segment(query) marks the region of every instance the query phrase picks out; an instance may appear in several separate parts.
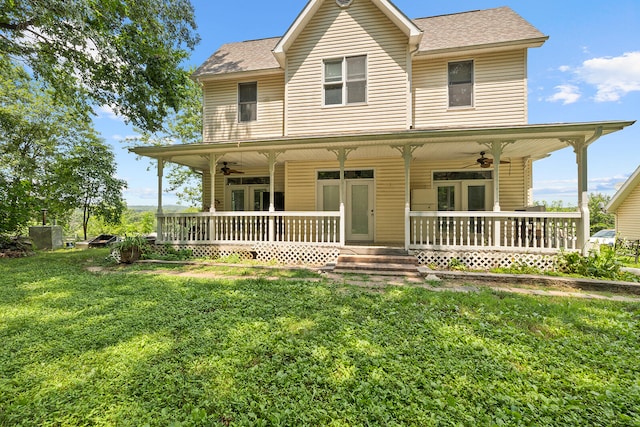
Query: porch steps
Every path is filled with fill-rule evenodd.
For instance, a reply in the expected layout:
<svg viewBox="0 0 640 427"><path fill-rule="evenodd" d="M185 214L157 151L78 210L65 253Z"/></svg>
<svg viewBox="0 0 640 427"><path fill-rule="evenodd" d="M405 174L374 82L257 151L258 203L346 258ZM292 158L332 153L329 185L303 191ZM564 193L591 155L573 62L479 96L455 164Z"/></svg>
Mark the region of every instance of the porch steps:
<svg viewBox="0 0 640 427"><path fill-rule="evenodd" d="M410 255L403 249L384 247L347 247L342 249L332 272L339 273L366 274L373 275L402 276L415 276L419 275L416 258Z"/></svg>

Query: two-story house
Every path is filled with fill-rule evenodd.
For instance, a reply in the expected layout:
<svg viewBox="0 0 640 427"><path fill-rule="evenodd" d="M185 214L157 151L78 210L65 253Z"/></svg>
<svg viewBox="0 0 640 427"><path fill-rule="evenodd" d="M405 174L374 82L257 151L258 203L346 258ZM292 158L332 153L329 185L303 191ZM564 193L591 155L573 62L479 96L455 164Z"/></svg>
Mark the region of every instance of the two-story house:
<svg viewBox="0 0 640 427"><path fill-rule="evenodd" d="M340 248L349 245L383 245L401 247L416 255L421 263L446 265L451 257L464 258L470 267L509 265L516 259L547 268L551 256L561 250L584 250L589 228L589 215L586 203L588 146L595 141L634 122L610 121L583 123L527 124L527 51L542 46L548 38L508 7L411 20L388 0L311 0L282 37L225 44L197 69L192 77L203 86L203 143L137 148L132 151L158 160L159 184L158 242L190 247L200 256L240 251L265 259L277 258L286 262L325 263L335 258ZM580 208L575 213L548 213L532 209L532 163L570 145L576 153ZM175 162L203 173L202 214L162 214L162 173L165 162Z"/></svg>

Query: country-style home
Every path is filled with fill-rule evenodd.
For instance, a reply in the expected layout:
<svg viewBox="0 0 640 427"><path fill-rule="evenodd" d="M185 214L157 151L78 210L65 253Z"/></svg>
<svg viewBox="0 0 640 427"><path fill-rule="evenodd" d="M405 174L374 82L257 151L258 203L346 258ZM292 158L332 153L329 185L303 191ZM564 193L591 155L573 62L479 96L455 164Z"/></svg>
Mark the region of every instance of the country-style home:
<svg viewBox="0 0 640 427"><path fill-rule="evenodd" d="M393 246L406 249L423 264L445 265L454 257L474 268L525 262L544 268L559 250L582 251L589 234L589 214L587 204L587 148L600 138L634 123L625 121L577 123L528 124L527 111L527 49L541 47L548 38L508 7L411 20L388 0L310 0L282 37L223 44L192 76L204 89L202 143L136 148L132 151L158 160L158 242L190 247L199 255L241 253L260 258L319 265L335 260L341 248L351 245ZM579 210L568 213L547 213L532 206L532 163L570 145L576 154L576 167ZM162 212L162 174L167 161L187 166L203 174L202 214L166 214Z"/></svg>

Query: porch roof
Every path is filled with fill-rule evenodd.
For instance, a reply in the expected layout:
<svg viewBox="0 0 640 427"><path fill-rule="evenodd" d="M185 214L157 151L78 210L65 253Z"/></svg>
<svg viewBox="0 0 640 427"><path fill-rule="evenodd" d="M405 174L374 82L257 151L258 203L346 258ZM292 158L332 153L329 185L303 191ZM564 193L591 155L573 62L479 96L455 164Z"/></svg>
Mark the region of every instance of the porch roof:
<svg viewBox="0 0 640 427"><path fill-rule="evenodd" d="M129 150L139 155L168 161L204 171L209 170L209 155L219 155L218 160L238 163L243 167L255 167L267 165L267 157L263 154L273 150L279 153L278 162L312 160L336 160L336 155L331 151L341 148L354 149L348 159L391 158L401 156L395 147L410 145L416 147L412 157L417 160L469 160L471 164L481 151L489 151L490 144L497 141L506 143L502 155L502 159L517 158L543 159L553 152L567 147L578 141L594 142L597 138L620 130L635 123L635 121L605 121L601 122L536 124L512 126L399 130L383 132L366 132L255 139L233 139L217 142L136 147Z"/></svg>

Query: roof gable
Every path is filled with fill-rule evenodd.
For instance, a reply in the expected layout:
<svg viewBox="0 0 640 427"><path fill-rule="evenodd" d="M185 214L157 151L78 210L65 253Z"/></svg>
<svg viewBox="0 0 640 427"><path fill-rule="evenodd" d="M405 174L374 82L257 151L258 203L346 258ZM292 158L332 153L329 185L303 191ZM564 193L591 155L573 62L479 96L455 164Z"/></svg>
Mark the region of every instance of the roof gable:
<svg viewBox="0 0 640 427"><path fill-rule="evenodd" d="M321 7L326 0L310 0L291 26L272 51L281 67L285 68L285 60L287 51ZM422 31L394 5L389 0L368 0L380 9L409 39L409 45L417 47L422 37Z"/></svg>
<svg viewBox="0 0 640 427"><path fill-rule="evenodd" d="M615 213L620 206L638 185L640 185L640 165L631 176L615 194L606 207L606 211L613 213Z"/></svg>

